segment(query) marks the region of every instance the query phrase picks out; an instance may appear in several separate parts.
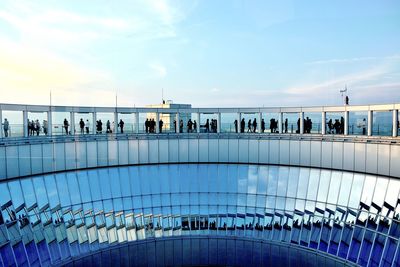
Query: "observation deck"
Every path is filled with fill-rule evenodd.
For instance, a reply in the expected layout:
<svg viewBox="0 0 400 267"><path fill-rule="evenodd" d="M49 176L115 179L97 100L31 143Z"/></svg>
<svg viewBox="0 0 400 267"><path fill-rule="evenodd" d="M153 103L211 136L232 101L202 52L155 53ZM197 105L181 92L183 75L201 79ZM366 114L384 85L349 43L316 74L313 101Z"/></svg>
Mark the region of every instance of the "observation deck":
<svg viewBox="0 0 400 267"><path fill-rule="evenodd" d="M286 266L302 264L313 266L400 266L400 153L399 104L358 106L261 108L185 108L181 109L147 108L68 107L0 104L0 121L8 120L7 134L2 123L0 138L0 266L31 266L99 264L111 265L110 259L122 265L255 265L280 264ZM40 123L39 131L29 127L28 122ZM146 119L156 122L146 127ZM103 125L101 130L95 123L101 120ZM121 120L125 123L123 129L118 125Z"/></svg>

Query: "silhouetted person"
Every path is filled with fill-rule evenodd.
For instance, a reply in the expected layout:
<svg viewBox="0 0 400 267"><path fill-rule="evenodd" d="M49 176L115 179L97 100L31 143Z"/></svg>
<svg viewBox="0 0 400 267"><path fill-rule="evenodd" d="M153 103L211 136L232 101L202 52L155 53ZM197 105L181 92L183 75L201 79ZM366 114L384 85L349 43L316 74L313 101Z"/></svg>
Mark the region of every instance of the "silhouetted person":
<svg viewBox="0 0 400 267"><path fill-rule="evenodd" d="M179 123L179 132L182 133L183 133L183 120L181 119Z"/></svg>
<svg viewBox="0 0 400 267"><path fill-rule="evenodd" d="M252 123L250 118L248 121L248 128L247 132L252 132Z"/></svg>
<svg viewBox="0 0 400 267"><path fill-rule="evenodd" d="M124 128L124 122L121 118L118 124L119 127L122 134L123 134Z"/></svg>
<svg viewBox="0 0 400 267"><path fill-rule="evenodd" d="M333 127L334 129L332 119L330 119L327 124L328 125L329 133L332 134L333 132Z"/></svg>
<svg viewBox="0 0 400 267"><path fill-rule="evenodd" d="M284 124L284 132L287 133L288 131L288 120L286 117Z"/></svg>
<svg viewBox="0 0 400 267"><path fill-rule="evenodd" d="M238 133L238 122L236 119L234 122L235 129L235 133Z"/></svg>
<svg viewBox="0 0 400 267"><path fill-rule="evenodd" d="M205 131L208 133L210 129L210 126L209 119L207 119L205 125Z"/></svg>
<svg viewBox="0 0 400 267"><path fill-rule="evenodd" d="M362 127L362 134L365 135L366 135L366 120L364 117L363 120L360 126Z"/></svg>
<svg viewBox="0 0 400 267"><path fill-rule="evenodd" d="M194 132L197 132L197 124L196 120L194 120L193 125Z"/></svg>
<svg viewBox="0 0 400 267"><path fill-rule="evenodd" d="M253 132L255 133L257 128L257 122L255 117L252 124L253 128Z"/></svg>
<svg viewBox="0 0 400 267"><path fill-rule="evenodd" d="M275 120L276 119L272 118L270 120L270 129L271 133L274 133L275 125Z"/></svg>
<svg viewBox="0 0 400 267"><path fill-rule="evenodd" d="M345 104L348 105L349 105L349 98L346 94L345 100Z"/></svg>
<svg viewBox="0 0 400 267"><path fill-rule="evenodd" d="M188 133L192 133L193 131L193 123L190 118L187 123L187 131Z"/></svg>
<svg viewBox="0 0 400 267"><path fill-rule="evenodd" d="M63 123L66 135L70 134L69 133L68 130L69 124L67 119L65 118Z"/></svg>
<svg viewBox="0 0 400 267"><path fill-rule="evenodd" d="M342 116L340 119L340 134L344 134L344 125L345 127L344 123L344 119Z"/></svg>
<svg viewBox="0 0 400 267"><path fill-rule="evenodd" d="M296 133L300 133L300 118L298 118L297 123L297 128Z"/></svg>
<svg viewBox="0 0 400 267"><path fill-rule="evenodd" d="M48 133L48 124L47 120L43 120L43 130L45 135L49 134Z"/></svg>
<svg viewBox="0 0 400 267"><path fill-rule="evenodd" d="M111 129L111 124L109 120L107 120L106 125L106 131L107 133L111 133L112 132Z"/></svg>
<svg viewBox="0 0 400 267"><path fill-rule="evenodd" d="M176 126L176 121L175 119L173 123L174 127L174 132L177 133L177 126L176 128L177 124Z"/></svg>
<svg viewBox="0 0 400 267"><path fill-rule="evenodd" d="M335 128L335 133L338 134L340 134L341 127L340 123L338 119L335 119L335 123L333 125L334 130Z"/></svg>
<svg viewBox="0 0 400 267"><path fill-rule="evenodd" d="M146 119L145 124L145 132L148 133L149 133L149 121L150 120Z"/></svg>
<svg viewBox="0 0 400 267"><path fill-rule="evenodd" d="M244 133L245 125L245 121L243 117L240 124L240 132L243 133Z"/></svg>
<svg viewBox="0 0 400 267"><path fill-rule="evenodd" d="M82 118L81 118L79 123L80 129L80 133L83 134L84 134L84 130L85 124Z"/></svg>
<svg viewBox="0 0 400 267"><path fill-rule="evenodd" d="M265 122L263 118L261 121L261 132L264 133L265 129Z"/></svg>
<svg viewBox="0 0 400 267"><path fill-rule="evenodd" d="M5 118L3 124L4 136L7 137L9 136L9 120L8 122L7 118Z"/></svg>
<svg viewBox="0 0 400 267"><path fill-rule="evenodd" d="M90 124L88 119L87 119L85 124L86 134L89 134L90 128Z"/></svg>

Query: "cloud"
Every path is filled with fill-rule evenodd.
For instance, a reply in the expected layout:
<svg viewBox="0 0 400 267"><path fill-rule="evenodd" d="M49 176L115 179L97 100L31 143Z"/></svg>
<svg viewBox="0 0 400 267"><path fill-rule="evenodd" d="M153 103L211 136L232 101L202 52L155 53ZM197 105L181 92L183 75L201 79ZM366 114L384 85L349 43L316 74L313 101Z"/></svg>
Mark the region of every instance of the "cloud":
<svg viewBox="0 0 400 267"><path fill-rule="evenodd" d="M336 59L320 60L308 62L305 63L305 65L315 65L334 64L353 63L368 61L387 60L396 60L396 61L400 60L400 55L391 55L393 56L381 57L364 57L348 58Z"/></svg>
<svg viewBox="0 0 400 267"><path fill-rule="evenodd" d="M157 77L162 78L166 77L167 73L167 70L165 66L160 63L156 62L154 63L150 63L148 64L149 68L153 70Z"/></svg>

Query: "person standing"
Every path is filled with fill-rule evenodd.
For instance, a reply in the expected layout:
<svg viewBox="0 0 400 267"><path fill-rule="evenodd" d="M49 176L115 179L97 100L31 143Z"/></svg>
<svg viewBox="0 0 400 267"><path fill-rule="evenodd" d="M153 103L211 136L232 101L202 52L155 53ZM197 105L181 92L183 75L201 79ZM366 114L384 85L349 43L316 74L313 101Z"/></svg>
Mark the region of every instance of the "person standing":
<svg viewBox="0 0 400 267"><path fill-rule="evenodd" d="M234 122L235 129L235 133L238 133L238 122L236 119Z"/></svg>
<svg viewBox="0 0 400 267"><path fill-rule="evenodd" d="M261 124L261 132L264 133L265 129L265 123L264 119L262 119Z"/></svg>
<svg viewBox="0 0 400 267"><path fill-rule="evenodd" d="M288 120L286 117L284 124L284 130L286 134L288 131Z"/></svg>
<svg viewBox="0 0 400 267"><path fill-rule="evenodd" d="M256 118L254 118L253 123L253 133L256 133L257 127L257 123Z"/></svg>
<svg viewBox="0 0 400 267"><path fill-rule="evenodd" d="M88 119L87 119L85 124L86 134L89 134L90 124Z"/></svg>
<svg viewBox="0 0 400 267"><path fill-rule="evenodd" d="M6 117L4 120L3 126L4 132L4 136L7 137L9 136L9 123Z"/></svg>
<svg viewBox="0 0 400 267"><path fill-rule="evenodd" d="M197 132L197 123L195 119L193 123L194 132Z"/></svg>
<svg viewBox="0 0 400 267"><path fill-rule="evenodd" d="M111 124L109 120L107 120L106 125L106 133L111 133Z"/></svg>
<svg viewBox="0 0 400 267"><path fill-rule="evenodd" d="M161 118L159 121L159 133L162 133L163 124L163 120Z"/></svg>
<svg viewBox="0 0 400 267"><path fill-rule="evenodd" d="M68 130L69 124L67 119L65 118L63 123L66 135L70 134L69 133Z"/></svg>
<svg viewBox="0 0 400 267"><path fill-rule="evenodd" d="M124 122L121 118L120 121L118 124L118 125L120 128L121 133L123 134L124 133L123 128L124 130Z"/></svg>
<svg viewBox="0 0 400 267"><path fill-rule="evenodd" d="M84 130L85 124L82 118L81 118L79 123L80 129L80 133L83 134L84 134Z"/></svg>

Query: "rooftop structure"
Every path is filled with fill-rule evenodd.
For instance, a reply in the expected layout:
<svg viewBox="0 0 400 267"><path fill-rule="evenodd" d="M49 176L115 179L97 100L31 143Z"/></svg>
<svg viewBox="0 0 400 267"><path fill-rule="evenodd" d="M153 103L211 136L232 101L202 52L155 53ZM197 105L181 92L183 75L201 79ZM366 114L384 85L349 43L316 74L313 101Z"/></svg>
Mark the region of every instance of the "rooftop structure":
<svg viewBox="0 0 400 267"><path fill-rule="evenodd" d="M91 265L108 264L110 260L117 265L270 265L295 266L301 264L309 266L400 266L400 143L398 119L400 104L359 106L268 108L226 108L156 107L130 108L38 106L1 104L0 119L9 122L7 131L2 127L0 148L0 266L31 265ZM158 122L164 112L178 121L186 115L200 123L197 128L170 131L156 130L147 132L143 125L149 113ZM126 122L123 130L115 122L112 132L96 129L94 121ZM47 121L45 132L42 124L39 133L29 127L28 120ZM89 123L88 132L81 130L80 118ZM206 126L207 120L215 122L215 128Z"/></svg>

